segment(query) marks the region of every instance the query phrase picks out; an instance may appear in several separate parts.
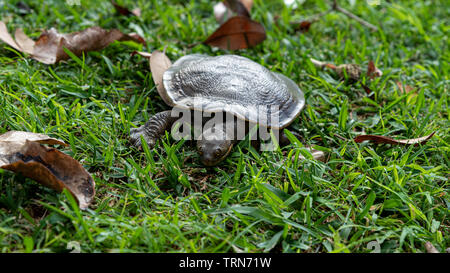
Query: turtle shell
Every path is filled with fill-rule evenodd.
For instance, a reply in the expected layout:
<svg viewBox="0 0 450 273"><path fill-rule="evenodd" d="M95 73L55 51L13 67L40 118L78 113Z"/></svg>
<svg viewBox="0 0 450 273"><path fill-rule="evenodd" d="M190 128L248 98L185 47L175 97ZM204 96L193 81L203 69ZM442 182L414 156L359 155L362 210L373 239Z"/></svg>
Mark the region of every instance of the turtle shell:
<svg viewBox="0 0 450 273"><path fill-rule="evenodd" d="M169 104L173 106L209 112L217 112L224 111L232 114L239 118L273 128L283 128L289 125L299 114L305 103L303 92L292 80L281 74L274 72L247 58L235 55L210 56L197 54L184 56L175 62L163 75L163 83Z"/></svg>

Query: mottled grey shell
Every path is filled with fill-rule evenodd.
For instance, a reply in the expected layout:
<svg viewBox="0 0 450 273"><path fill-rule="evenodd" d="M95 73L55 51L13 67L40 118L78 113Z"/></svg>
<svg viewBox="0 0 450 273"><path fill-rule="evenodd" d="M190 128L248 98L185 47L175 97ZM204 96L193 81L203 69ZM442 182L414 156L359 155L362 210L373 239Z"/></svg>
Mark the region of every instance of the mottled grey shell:
<svg viewBox="0 0 450 273"><path fill-rule="evenodd" d="M163 82L170 105L185 108L213 112L225 111L243 119L273 128L283 128L289 125L299 114L305 103L303 92L292 80L281 74L274 72L247 58L235 55L226 55L213 57L199 54L185 56L176 61L163 75Z"/></svg>

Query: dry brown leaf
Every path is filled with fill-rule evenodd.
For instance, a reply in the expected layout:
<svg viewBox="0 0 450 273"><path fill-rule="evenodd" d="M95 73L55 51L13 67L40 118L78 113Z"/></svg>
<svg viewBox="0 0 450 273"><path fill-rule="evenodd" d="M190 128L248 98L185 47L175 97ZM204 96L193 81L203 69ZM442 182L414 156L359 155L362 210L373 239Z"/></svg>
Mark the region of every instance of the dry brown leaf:
<svg viewBox="0 0 450 273"><path fill-rule="evenodd" d="M250 13L251 5L250 8L247 8L243 1L239 0L225 0L223 3L232 11L236 13L238 15L248 17L250 18Z"/></svg>
<svg viewBox="0 0 450 273"><path fill-rule="evenodd" d="M130 11L129 9L118 4L113 0L111 0L111 4L113 5L117 12L118 13L125 16L133 16L140 17L141 15L141 9L137 8L134 9Z"/></svg>
<svg viewBox="0 0 450 273"><path fill-rule="evenodd" d="M33 57L37 60L47 64L52 64L60 61L69 59L69 57L63 49L65 47L77 56L80 56L84 52L101 50L106 47L111 43L115 41L127 41L129 40L144 44L146 44L142 37L134 34L126 35L116 29L110 30L106 30L99 27L91 27L82 31L68 34L60 34L53 28L48 31L44 31L35 43Z"/></svg>
<svg viewBox="0 0 450 273"><path fill-rule="evenodd" d="M23 51L22 50L9 33L7 29L6 24L2 21L0 21L0 40L1 40L10 46L14 48L19 51Z"/></svg>
<svg viewBox="0 0 450 273"><path fill-rule="evenodd" d="M17 44L21 49L22 52L29 54L33 54L35 42L31 39L24 33L22 29L18 28L20 29L16 29L15 34L15 39L17 43Z"/></svg>
<svg viewBox="0 0 450 273"><path fill-rule="evenodd" d="M327 67L333 70L337 73L339 77L344 78L345 74L347 74L348 78L354 81L358 81L362 75L362 71L361 67L357 64L342 64L338 66L333 64L324 62L311 58L310 60L316 67L321 68ZM367 72L367 76L371 79L382 76L382 72L374 65L373 61L369 61Z"/></svg>
<svg viewBox="0 0 450 273"><path fill-rule="evenodd" d="M16 30L16 39L14 40L8 32L5 24L0 21L0 39L11 46L22 52L30 54L35 59L46 64L53 64L70 58L63 48L66 48L78 57L84 52L100 50L106 47L111 43L115 41L136 41L134 42L145 44L145 40L137 34L124 34L116 29L110 30L106 30L96 26L88 28L82 31L68 34L59 34L54 28L44 31L39 38L35 42L25 35L21 29Z"/></svg>
<svg viewBox="0 0 450 273"><path fill-rule="evenodd" d="M256 45L260 43L266 39L266 35L264 27L260 24L246 17L242 16L236 16L231 18L217 29L204 43L209 45L218 47L222 49L235 50L248 48Z"/></svg>
<svg viewBox="0 0 450 273"><path fill-rule="evenodd" d="M151 73L159 94L166 104L171 105L170 101L171 101L168 97L167 93L164 88L163 81L163 75L166 70L171 67L172 64L170 60L166 55L164 52L158 51L153 51L149 60L150 62L150 67Z"/></svg>
<svg viewBox="0 0 450 273"><path fill-rule="evenodd" d="M316 66L318 68L324 68L327 64L328 63L317 60L313 58L310 58L311 63L313 63L315 67Z"/></svg>
<svg viewBox="0 0 450 273"><path fill-rule="evenodd" d="M403 85L401 82L397 81L396 84L398 87L401 93L405 94L410 92L415 89L413 88L415 87L413 87L409 85Z"/></svg>
<svg viewBox="0 0 450 273"><path fill-rule="evenodd" d="M429 253L440 253L434 246L431 242L427 241L425 244L425 248L428 254Z"/></svg>
<svg viewBox="0 0 450 273"><path fill-rule="evenodd" d="M231 10L227 8L227 6L222 2L220 2L215 5L214 6L214 15L216 19L217 22L221 24L228 18L230 18L232 15L233 14Z"/></svg>
<svg viewBox="0 0 450 273"><path fill-rule="evenodd" d="M324 162L325 160L325 153L322 151L314 149L311 147L305 147L313 157L313 159ZM299 160L305 160L306 158L301 154L298 155ZM294 157L293 155L292 160L295 160L295 156Z"/></svg>
<svg viewBox="0 0 450 273"><path fill-rule="evenodd" d="M305 32L309 31L310 28L312 23L311 21L303 21L299 23L295 29L295 31L298 31Z"/></svg>
<svg viewBox="0 0 450 273"><path fill-rule="evenodd" d="M341 64L334 69L338 75L339 77L344 78L346 74L348 78L354 81L358 81L359 80L362 73L361 67L359 65L355 64Z"/></svg>
<svg viewBox="0 0 450 273"><path fill-rule="evenodd" d="M133 51L131 54L131 56L137 55L136 54L149 59L151 57L151 53L138 51Z"/></svg>
<svg viewBox="0 0 450 273"><path fill-rule="evenodd" d="M377 68L372 60L370 60L368 64L367 75L370 79L374 79L376 77L381 77L383 73L382 72L381 70Z"/></svg>
<svg viewBox="0 0 450 273"><path fill-rule="evenodd" d="M250 14L251 8L253 4L253 0L225 0L225 1L217 3L214 7L214 14L217 22L221 23L221 24L229 18L233 16L233 14L248 17L250 18Z"/></svg>
<svg viewBox="0 0 450 273"><path fill-rule="evenodd" d="M131 13L135 15L136 17L140 17L142 13L141 9L140 8L136 8L132 10L131 9Z"/></svg>
<svg viewBox="0 0 450 273"><path fill-rule="evenodd" d="M360 143L367 140L372 141L379 144L384 144L405 145L415 145L424 144L436 133L434 132L430 134L430 135L418 138L413 139L399 140L394 139L389 137L376 135L361 135L354 138L354 142Z"/></svg>
<svg viewBox="0 0 450 273"><path fill-rule="evenodd" d="M151 53L143 52L136 52L136 51L131 54L133 55L137 54L146 58L149 59L149 64L152 75L153 80L156 86L157 90L159 94L166 104L172 105L171 101L167 95L164 88L163 81L163 75L166 70L172 66L171 62L164 52L159 51L155 51Z"/></svg>
<svg viewBox="0 0 450 273"><path fill-rule="evenodd" d="M41 144L57 145L70 146L61 140L55 139L43 134L35 133L20 131L10 131L0 135L0 141L3 142L12 142L22 144L24 144L27 140L37 142Z"/></svg>
<svg viewBox="0 0 450 273"><path fill-rule="evenodd" d="M94 181L87 171L81 165L81 164L69 156L53 148L46 147L40 144L49 144L53 145L57 144L67 146L63 141L41 134L17 131L11 131L4 134L0 135L0 168L15 172L32 179L47 187L54 189L60 192L65 188L75 196L81 209L85 209L93 200L95 193L95 185Z"/></svg>
<svg viewBox="0 0 450 273"><path fill-rule="evenodd" d="M253 4L254 1L252 0L240 0L249 12L251 11Z"/></svg>

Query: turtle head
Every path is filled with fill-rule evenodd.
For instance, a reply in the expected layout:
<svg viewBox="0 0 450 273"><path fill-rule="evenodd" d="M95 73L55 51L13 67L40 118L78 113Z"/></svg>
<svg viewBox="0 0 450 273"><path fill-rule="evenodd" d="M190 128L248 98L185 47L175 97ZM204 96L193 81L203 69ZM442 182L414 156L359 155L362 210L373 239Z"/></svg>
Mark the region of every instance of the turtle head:
<svg viewBox="0 0 450 273"><path fill-rule="evenodd" d="M216 127L207 129L202 133L201 138L197 142L197 149L201 160L204 165L209 166L214 166L218 164L225 159L230 152L233 146L233 142L226 137L226 133L223 129L218 129L219 126L214 126Z"/></svg>

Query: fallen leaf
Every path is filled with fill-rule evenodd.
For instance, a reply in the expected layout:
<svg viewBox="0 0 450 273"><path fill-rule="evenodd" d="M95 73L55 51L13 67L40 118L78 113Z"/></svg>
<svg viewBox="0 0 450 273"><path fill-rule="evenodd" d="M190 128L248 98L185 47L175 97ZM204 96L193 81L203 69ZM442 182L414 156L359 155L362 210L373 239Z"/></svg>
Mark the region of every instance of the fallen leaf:
<svg viewBox="0 0 450 273"><path fill-rule="evenodd" d="M33 54L35 42L31 39L24 33L22 29L18 28L20 29L16 29L15 34L15 39L19 47L21 48L22 52L29 54Z"/></svg>
<svg viewBox="0 0 450 273"><path fill-rule="evenodd" d="M54 64L60 61L70 59L69 55L62 48L66 48L78 57L85 52L100 50L106 47L111 43L115 41L133 41L139 43L145 44L145 40L137 34L124 34L116 29L110 30L106 30L97 26L88 28L82 31L68 34L60 34L53 27L49 30L45 30L35 42L23 33L21 29L16 30L15 34L16 38L15 41L9 33L4 23L0 20L0 40L2 40L19 51L30 54L35 59L46 64Z"/></svg>
<svg viewBox="0 0 450 273"><path fill-rule="evenodd" d="M354 142L360 143L367 140L372 141L376 143L383 144L405 145L415 145L424 144L436 133L434 132L430 134L430 135L418 138L413 139L399 140L394 139L389 137L377 135L361 135L354 138Z"/></svg>
<svg viewBox="0 0 450 273"><path fill-rule="evenodd" d="M308 21L303 21L298 24L298 25L295 29L295 31L307 32L310 29L312 22Z"/></svg>
<svg viewBox="0 0 450 273"><path fill-rule="evenodd" d="M111 0L111 4L113 5L116 10L116 12L124 16L133 16L140 17L141 15L141 9L137 8L130 11L129 9L118 4L113 0Z"/></svg>
<svg viewBox="0 0 450 273"><path fill-rule="evenodd" d="M322 151L314 149L311 147L305 147L305 149L307 149L312 156L314 160L316 160L324 162L325 160L325 153ZM303 155L301 153L298 157L299 160L304 160L307 158ZM294 157L293 155L292 160L295 160L295 156Z"/></svg>
<svg viewBox="0 0 450 273"><path fill-rule="evenodd" d="M328 63L317 60L313 58L310 58L311 63L315 64L313 65L319 68L324 68L327 64Z"/></svg>
<svg viewBox="0 0 450 273"><path fill-rule="evenodd" d="M266 39L266 35L264 27L260 24L246 17L242 16L236 16L231 18L217 29L204 43L209 45L218 47L222 49L235 50L248 48L256 45L260 43Z"/></svg>
<svg viewBox="0 0 450 273"><path fill-rule="evenodd" d="M425 248L428 254L429 253L440 253L434 246L431 242L427 241L425 244Z"/></svg>
<svg viewBox="0 0 450 273"><path fill-rule="evenodd" d="M249 12L251 11L253 4L254 1L252 0L240 0L241 3L242 1L242 3L246 8L248 11Z"/></svg>
<svg viewBox="0 0 450 273"><path fill-rule="evenodd" d="M398 87L401 93L405 94L410 92L415 89L411 86L407 85L403 85L401 82L397 81L396 84Z"/></svg>
<svg viewBox="0 0 450 273"><path fill-rule="evenodd" d="M342 64L338 66L333 64L324 62L311 58L310 60L316 67L321 68L327 67L333 70L337 73L339 77L344 78L345 74L347 74L348 78L354 81L358 81L362 75L362 71L361 67L357 64ZM371 79L375 77L380 77L382 74L381 70L375 67L373 61L369 61L367 72L367 76Z"/></svg>
<svg viewBox="0 0 450 273"><path fill-rule="evenodd" d="M383 73L382 72L382 71L377 68L372 60L370 60L368 64L367 75L370 79L374 79L376 77L381 77Z"/></svg>
<svg viewBox="0 0 450 273"><path fill-rule="evenodd" d="M63 49L65 47L77 56L80 56L84 52L100 50L106 47L114 41L124 41L131 40L143 44L146 42L139 36L134 34L126 35L116 29L110 30L106 30L99 27L91 27L82 31L69 34L60 34L53 28L48 31L44 31L35 43L34 47L33 58L47 64L52 64L64 60L69 59L69 57Z"/></svg>
<svg viewBox="0 0 450 273"><path fill-rule="evenodd" d="M215 5L214 6L214 15L216 19L216 21L220 23L221 24L228 18L232 16L233 12L229 9L227 7L223 2L220 2Z"/></svg>
<svg viewBox="0 0 450 273"><path fill-rule="evenodd" d="M163 84L163 75L166 70L172 66L171 62L164 52L159 51L155 51L150 54L146 52L133 52L132 55L137 54L149 59L149 64L152 75L153 80L156 86L157 90L159 94L166 104L172 105L171 101L168 96Z"/></svg>
<svg viewBox="0 0 450 273"><path fill-rule="evenodd" d="M42 145L43 144L58 145L69 146L61 140L51 138L42 134L17 131L11 131L4 134L0 135L0 168L15 172L32 179L47 187L54 189L60 192L65 188L74 195L78 202L81 209L85 209L93 200L95 193L95 185L94 181L87 171L81 165L81 164L69 156L53 148L49 148Z"/></svg>
<svg viewBox="0 0 450 273"><path fill-rule="evenodd" d="M158 51L153 51L149 60L150 62L150 67L151 73L159 94L166 104L171 105L170 100L167 94L165 91L163 83L163 75L166 70L171 67L172 64L170 60L166 55L164 52Z"/></svg>
<svg viewBox="0 0 450 273"><path fill-rule="evenodd" d="M0 21L0 40L4 41L5 43L14 48L17 50L22 51L22 50L18 44L17 44L9 33L7 29L6 24L2 21Z"/></svg>
<svg viewBox="0 0 450 273"><path fill-rule="evenodd" d="M253 4L253 0L225 0L225 1L217 3L214 7L214 14L217 22L222 23L233 15L233 14L238 15L244 16L250 18L250 11Z"/></svg>
<svg viewBox="0 0 450 273"><path fill-rule="evenodd" d="M232 0L225 0L223 3L231 10L237 14L238 15L248 17L250 18L250 11L252 3L250 3L250 7L248 9L247 7L244 3L244 2L248 2L250 1Z"/></svg>
<svg viewBox="0 0 450 273"><path fill-rule="evenodd" d="M152 54L147 52L133 51L131 54L131 56L137 55L136 54L146 58L150 58Z"/></svg>
<svg viewBox="0 0 450 273"><path fill-rule="evenodd" d="M358 81L359 80L362 73L361 67L359 65L355 64L343 64L338 66L333 70L335 70L339 77L344 78L346 74L348 78L354 81Z"/></svg>
<svg viewBox="0 0 450 273"><path fill-rule="evenodd" d="M35 133L20 131L10 131L0 135L0 141L3 142L12 142L22 144L24 144L27 140L37 142L41 144L57 145L70 146L64 142L64 141L49 137L49 136L43 134Z"/></svg>

